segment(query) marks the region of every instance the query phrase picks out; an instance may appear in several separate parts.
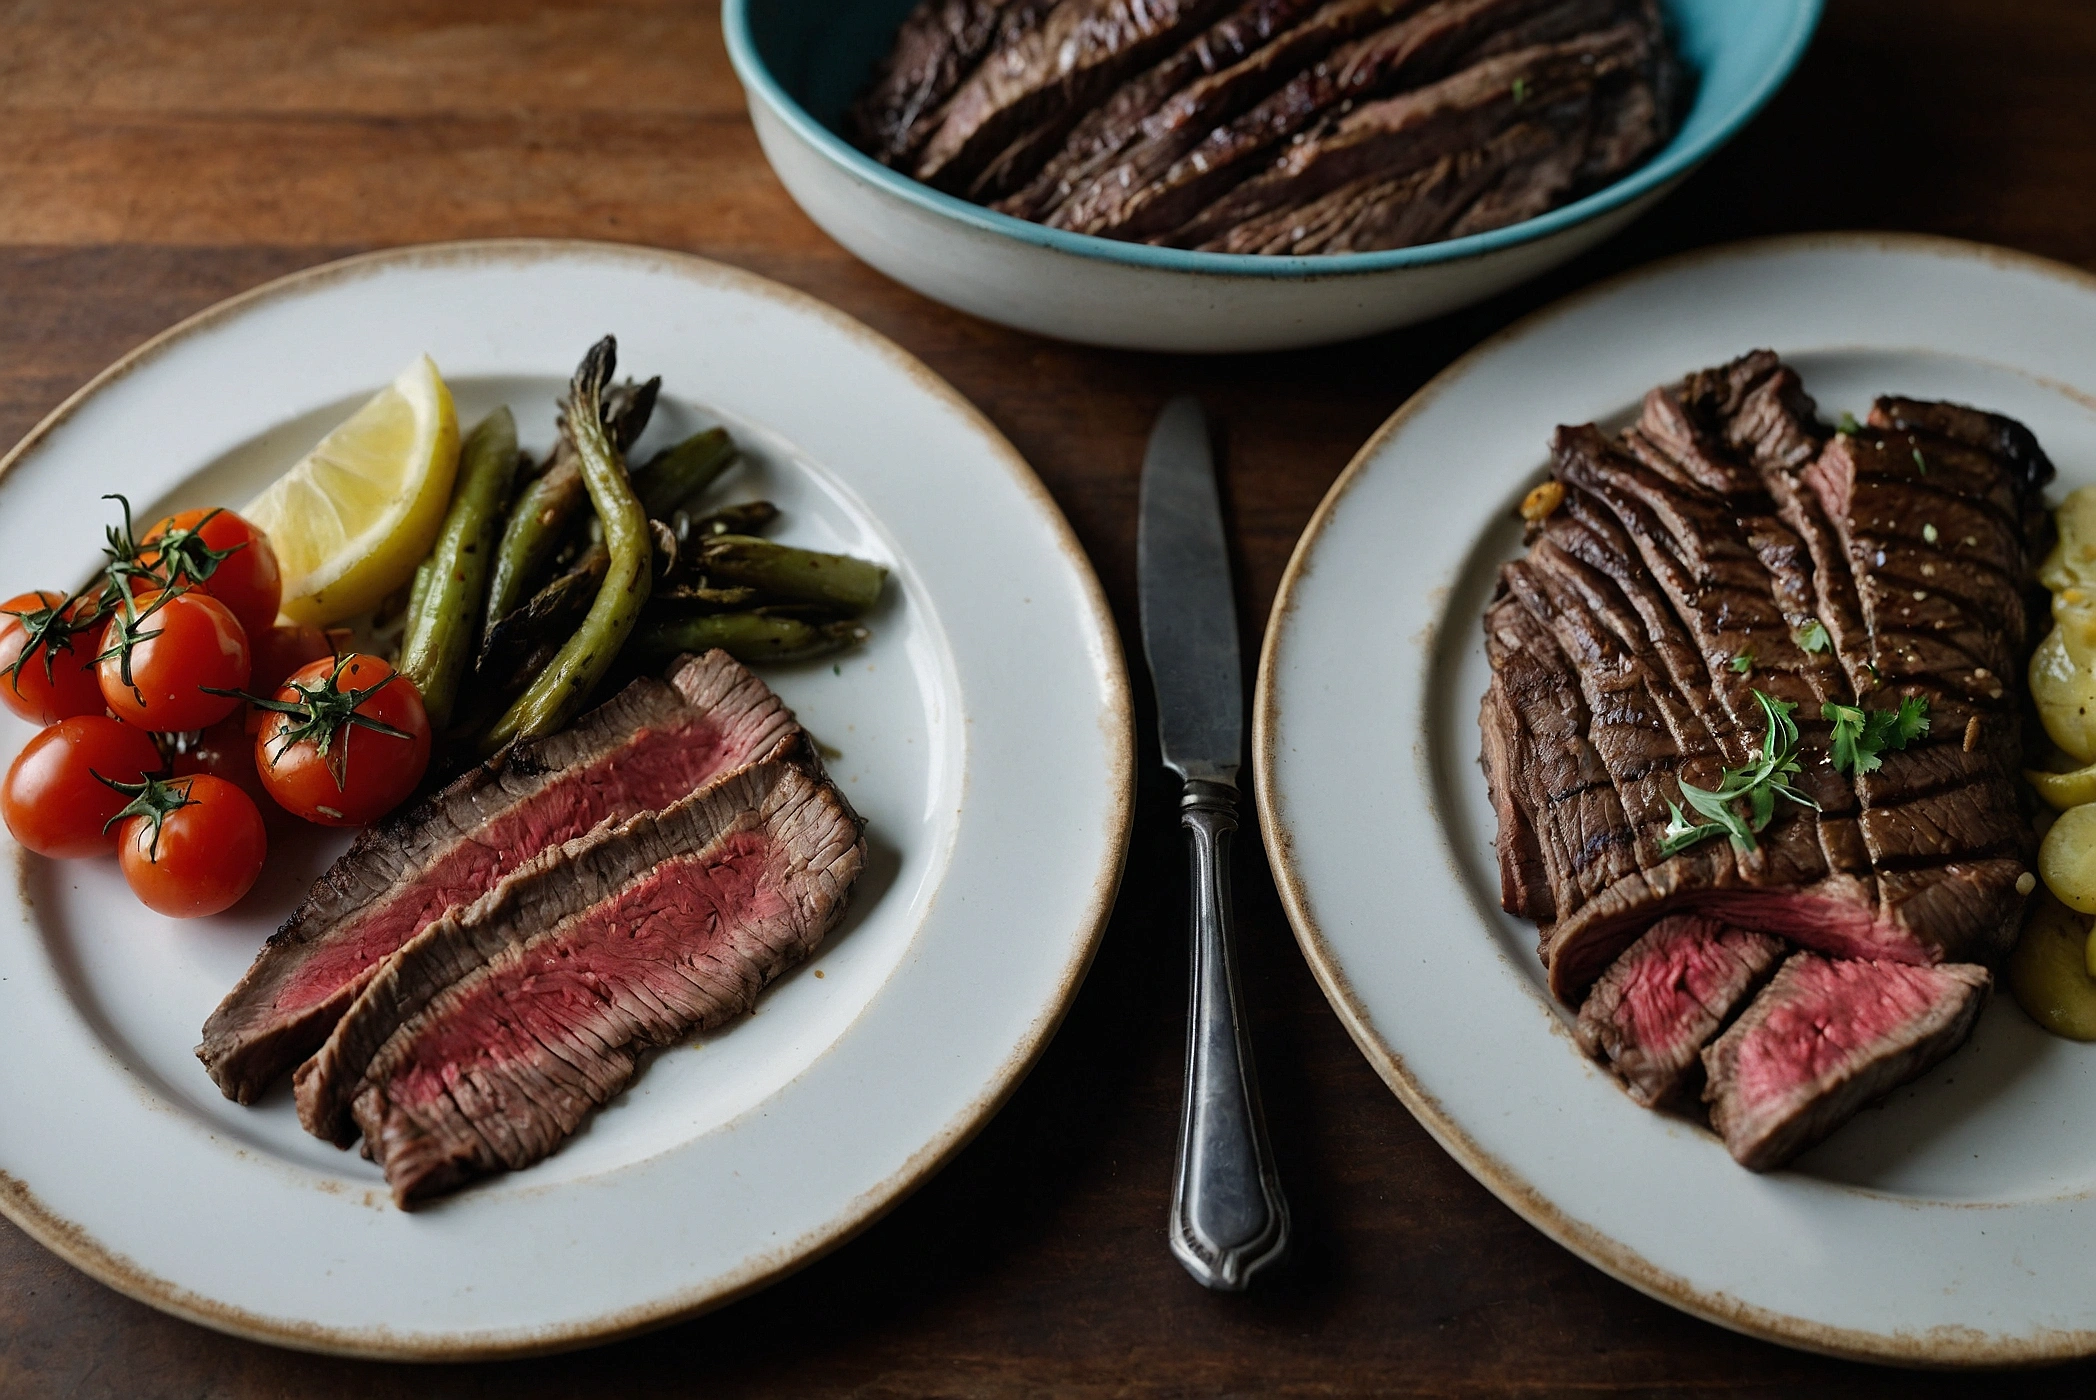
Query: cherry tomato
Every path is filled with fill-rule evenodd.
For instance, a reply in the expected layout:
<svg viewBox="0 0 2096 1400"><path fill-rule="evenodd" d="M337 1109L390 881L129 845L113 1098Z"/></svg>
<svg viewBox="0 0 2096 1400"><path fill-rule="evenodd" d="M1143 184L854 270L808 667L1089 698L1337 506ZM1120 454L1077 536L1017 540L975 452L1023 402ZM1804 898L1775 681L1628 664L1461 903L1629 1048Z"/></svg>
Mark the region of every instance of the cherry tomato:
<svg viewBox="0 0 2096 1400"><path fill-rule="evenodd" d="M252 661L249 691L254 694L266 695L274 693L292 673L313 662L331 657L337 651L325 631L311 624L285 624L260 631L248 630Z"/></svg>
<svg viewBox="0 0 2096 1400"><path fill-rule="evenodd" d="M52 858L80 858L106 854L115 847L116 833L103 830L129 800L97 779L134 783L159 770L162 758L148 734L100 714L65 718L33 737L11 766L0 789L0 814L17 841L30 850Z"/></svg>
<svg viewBox="0 0 2096 1400"><path fill-rule="evenodd" d="M101 625L88 623L93 605L83 598L66 607L64 596L45 589L11 598L0 608L0 703L23 719L44 726L74 715L101 714L104 708L96 662Z"/></svg>
<svg viewBox="0 0 2096 1400"><path fill-rule="evenodd" d="M298 707L296 714L271 710L256 738L255 763L267 792L285 809L309 821L332 826L363 825L378 819L405 799L420 782L428 766L431 745L430 726L417 688L382 659L366 654L352 653L310 664L292 675L273 698ZM400 738L371 727L374 723L400 731Z"/></svg>
<svg viewBox="0 0 2096 1400"><path fill-rule="evenodd" d="M147 782L116 829L119 863L132 890L147 907L173 918L201 917L221 912L242 898L256 882L265 860L267 839L262 819L253 800L233 784L208 774Z"/></svg>
<svg viewBox="0 0 2096 1400"><path fill-rule="evenodd" d="M248 686L251 667L249 647L240 624L222 602L199 591L165 593L136 592L131 606L111 615L103 649L116 648L128 632L134 640L128 651L128 682L122 654L106 655L100 664L100 688L110 713L140 728L164 733L204 729L233 712L241 703L237 696L206 694L203 686L236 692Z"/></svg>
<svg viewBox="0 0 2096 1400"><path fill-rule="evenodd" d="M228 510L198 510L182 511L155 524L141 542L140 562L171 583L177 574L190 578L197 588L224 603L251 637L273 626L281 603L281 568L267 537L242 517Z"/></svg>
<svg viewBox="0 0 2096 1400"><path fill-rule="evenodd" d="M245 707L196 735L172 760L172 770L178 777L205 773L233 784L257 803L266 812L275 808L256 770L255 744L251 727L267 712Z"/></svg>

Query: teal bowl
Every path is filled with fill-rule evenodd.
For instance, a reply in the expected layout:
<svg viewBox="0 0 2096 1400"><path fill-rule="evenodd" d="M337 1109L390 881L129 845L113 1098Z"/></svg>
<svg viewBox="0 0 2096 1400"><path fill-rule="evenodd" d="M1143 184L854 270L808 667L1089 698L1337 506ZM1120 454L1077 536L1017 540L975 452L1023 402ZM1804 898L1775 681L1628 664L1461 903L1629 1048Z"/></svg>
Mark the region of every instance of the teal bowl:
<svg viewBox="0 0 2096 1400"><path fill-rule="evenodd" d="M1219 352L1295 348L1377 333L1451 311L1529 279L1610 237L1664 196L1748 122L1789 77L1819 22L1823 0L1665 0L1668 25L1694 77L1693 103L1673 140L1647 164L1593 194L1528 221L1480 234L1395 250L1320 256L1267 256L1187 251L1092 237L1019 220L934 190L868 158L837 134L835 123L889 44L912 0L724 0L721 23L765 157L795 200L832 237L875 268L933 299L999 323L1066 340L1121 348Z"/></svg>

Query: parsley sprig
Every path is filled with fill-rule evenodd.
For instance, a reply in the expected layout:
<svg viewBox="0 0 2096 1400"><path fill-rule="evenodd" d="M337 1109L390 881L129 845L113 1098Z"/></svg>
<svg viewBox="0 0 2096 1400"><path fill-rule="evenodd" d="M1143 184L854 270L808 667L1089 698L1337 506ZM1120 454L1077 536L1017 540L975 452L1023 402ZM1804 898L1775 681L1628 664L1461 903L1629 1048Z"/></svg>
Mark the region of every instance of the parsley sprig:
<svg viewBox="0 0 2096 1400"><path fill-rule="evenodd" d="M1909 695L1901 700L1897 710L1887 711L1828 703L1822 706L1822 716L1833 723L1829 758L1836 769L1857 775L1875 771L1882 766L1881 753L1887 749L1904 750L1913 740L1930 733L1927 698Z"/></svg>
<svg viewBox="0 0 2096 1400"><path fill-rule="evenodd" d="M1717 789L1706 789L1681 781L1682 798L1706 821L1693 824L1677 804L1668 802L1670 821L1662 834L1660 853L1669 857L1721 834L1729 838L1737 851L1751 852L1757 849L1756 835L1772 821L1777 797L1818 811L1818 804L1791 784L1802 770L1798 757L1799 733L1792 717L1796 704L1777 700L1757 689L1752 691L1767 720L1767 733L1759 750L1744 767L1724 769Z"/></svg>

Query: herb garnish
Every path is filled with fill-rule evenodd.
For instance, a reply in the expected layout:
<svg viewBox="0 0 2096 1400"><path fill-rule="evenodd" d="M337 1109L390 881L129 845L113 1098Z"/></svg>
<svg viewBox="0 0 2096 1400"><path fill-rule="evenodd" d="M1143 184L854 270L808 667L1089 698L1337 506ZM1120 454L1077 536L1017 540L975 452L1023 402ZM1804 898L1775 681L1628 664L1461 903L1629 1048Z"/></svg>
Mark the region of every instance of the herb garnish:
<svg viewBox="0 0 2096 1400"><path fill-rule="evenodd" d="M1515 77L1511 85L1511 93L1512 101L1517 105L1524 104L1528 96L1528 83L1526 77Z"/></svg>
<svg viewBox="0 0 2096 1400"><path fill-rule="evenodd" d="M1921 476L1926 476L1928 471L1927 464L1918 445L1912 452L1912 456Z"/></svg>
<svg viewBox="0 0 2096 1400"><path fill-rule="evenodd" d="M1812 618L1795 630L1793 638L1797 645L1807 652L1815 654L1827 651L1831 645L1831 639L1822 622L1816 618Z"/></svg>
<svg viewBox="0 0 2096 1400"><path fill-rule="evenodd" d="M1844 436L1856 436L1860 430L1860 424L1850 412L1842 412L1837 427L1837 433Z"/></svg>
<svg viewBox="0 0 2096 1400"><path fill-rule="evenodd" d="M1767 734L1759 750L1745 767L1723 770L1719 787L1710 791L1685 782L1679 784L1684 801L1709 821L1693 825L1678 805L1668 802L1670 820L1662 835L1660 853L1669 857L1717 835L1728 836L1736 850L1747 853L1757 849L1756 834L1765 829L1773 817L1777 797L1817 810L1818 804L1790 784L1801 772L1798 756L1799 735L1792 716L1796 704L1777 700L1758 690L1752 691L1767 718Z"/></svg>
<svg viewBox="0 0 2096 1400"><path fill-rule="evenodd" d="M1753 669L1756 661L1754 649L1751 644L1735 655L1729 663L1731 670L1737 674L1749 674Z"/></svg>
<svg viewBox="0 0 2096 1400"><path fill-rule="evenodd" d="M1855 774L1874 772L1882 765L1881 753L1887 749L1904 750L1913 740L1929 734L1928 703L1925 697L1909 696L1902 699L1896 711L1881 711L1829 703L1822 706L1822 716L1833 723L1830 758L1835 769Z"/></svg>

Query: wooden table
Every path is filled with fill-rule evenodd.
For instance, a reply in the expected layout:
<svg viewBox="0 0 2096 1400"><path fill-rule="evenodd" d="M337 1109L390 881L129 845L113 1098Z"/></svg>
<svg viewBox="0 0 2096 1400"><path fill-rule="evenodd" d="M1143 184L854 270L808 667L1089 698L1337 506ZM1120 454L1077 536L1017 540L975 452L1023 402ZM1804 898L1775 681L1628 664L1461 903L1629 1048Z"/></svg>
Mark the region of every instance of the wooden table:
<svg viewBox="0 0 2096 1400"><path fill-rule="evenodd" d="M1824 29L1791 85L1740 139L1625 237L1543 282L1426 327L1330 350L1218 360L1097 352L1013 334L926 302L855 262L804 219L769 173L749 129L708 0L539 3L8 0L0 5L0 442L11 442L101 366L177 318L270 277L360 249L497 234L577 236L685 248L808 289L895 338L982 407L1037 468L1090 552L1127 636L1134 626L1134 511L1140 447L1155 408L1170 392L1198 390L1222 423L1248 657L1297 532L1359 443L1424 380L1494 328L1595 278L1680 250L1772 231L1855 228L1924 230L1990 241L2096 269L2096 9L2083 0L1832 0ZM1355 1052L1300 960L1257 846L1246 842L1236 873L1261 1067L1301 1244L1285 1273L1248 1298L1206 1295L1166 1256L1163 1233L1183 1030L1182 857L1164 785L1147 773L1125 885L1100 957L1060 1036L1010 1104L958 1159L883 1222L828 1259L727 1311L614 1346L545 1360L443 1369L342 1362L233 1340L160 1315L95 1283L0 1225L0 1395L89 1397L716 1395L990 1396L1613 1394L1963 1395L1971 1380L1873 1370L1792 1353L1692 1320L1601 1275L1531 1230L1437 1149ZM2090 1394L2096 1365L1988 1381L1988 1393Z"/></svg>

